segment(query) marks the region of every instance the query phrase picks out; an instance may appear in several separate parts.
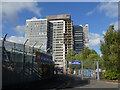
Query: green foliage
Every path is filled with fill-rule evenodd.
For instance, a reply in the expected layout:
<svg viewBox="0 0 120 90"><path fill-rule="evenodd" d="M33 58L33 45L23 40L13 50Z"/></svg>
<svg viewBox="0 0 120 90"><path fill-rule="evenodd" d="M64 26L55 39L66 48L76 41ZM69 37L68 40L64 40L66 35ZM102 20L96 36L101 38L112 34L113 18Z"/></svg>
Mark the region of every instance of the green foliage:
<svg viewBox="0 0 120 90"><path fill-rule="evenodd" d="M68 61L75 61L76 59L75 58L76 52L74 50L70 49L69 49L67 54L66 55L65 59Z"/></svg>
<svg viewBox="0 0 120 90"><path fill-rule="evenodd" d="M104 74L104 78L110 80L114 80L118 79L120 75L117 71L118 70L107 70Z"/></svg>
<svg viewBox="0 0 120 90"><path fill-rule="evenodd" d="M96 53L93 53L89 54L86 60L87 61L89 61L87 62L84 62L84 68L89 69L93 69L93 70L97 68L96 66L96 62L89 62L90 61L101 61L101 60L100 56ZM100 65L100 67L101 67L101 66Z"/></svg>
<svg viewBox="0 0 120 90"><path fill-rule="evenodd" d="M82 61L83 59L83 54L81 53L77 54L75 56L76 61Z"/></svg>
<svg viewBox="0 0 120 90"><path fill-rule="evenodd" d="M97 54L89 54L88 59L87 57L86 61L101 61L101 59L99 55Z"/></svg>
<svg viewBox="0 0 120 90"><path fill-rule="evenodd" d="M89 51L91 50L87 47L83 49L81 53L82 53L82 59L85 60L86 60L90 53L92 53L92 51Z"/></svg>
<svg viewBox="0 0 120 90"><path fill-rule="evenodd" d="M103 56L102 55L103 60L103 64L106 70L106 73L104 75L105 78L110 79L118 79L118 75L120 74L120 46L119 48L120 44L120 30L116 31L114 29L114 25L111 25L104 36L104 42L101 42L101 44L100 49Z"/></svg>
<svg viewBox="0 0 120 90"><path fill-rule="evenodd" d="M87 47L83 49L82 52L81 52L78 54L77 55L75 51L70 49L66 55L66 60L69 61L101 61L101 58L100 57L95 50L91 49L91 50ZM85 69L89 68L93 69L96 68L95 65L95 63L91 62L86 62L88 63L84 64L84 68L87 68ZM68 67L73 68L80 69L81 67L81 65L68 65Z"/></svg>

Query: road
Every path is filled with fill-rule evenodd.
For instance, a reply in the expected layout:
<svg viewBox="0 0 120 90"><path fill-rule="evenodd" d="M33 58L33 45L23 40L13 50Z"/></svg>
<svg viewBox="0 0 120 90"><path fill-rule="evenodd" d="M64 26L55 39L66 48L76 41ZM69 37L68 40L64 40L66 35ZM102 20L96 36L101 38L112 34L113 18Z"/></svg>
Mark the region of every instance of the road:
<svg viewBox="0 0 120 90"><path fill-rule="evenodd" d="M97 90L95 89L100 90L97 88L106 88L103 90L119 90L114 88L118 88L118 84L116 83L110 83L102 81L93 80L87 79L81 80L81 78L77 76L73 75L66 75L60 74L62 75L56 75L52 78L41 80L27 83L8 86L9 87L5 87L5 89L8 88L29 88L34 90L35 89L40 89L38 90L46 89L50 90L63 89L70 90L77 89L81 90L82 88L86 88L88 89L93 88L95 88L90 90L95 90ZM86 90L87 89L84 89L85 90Z"/></svg>

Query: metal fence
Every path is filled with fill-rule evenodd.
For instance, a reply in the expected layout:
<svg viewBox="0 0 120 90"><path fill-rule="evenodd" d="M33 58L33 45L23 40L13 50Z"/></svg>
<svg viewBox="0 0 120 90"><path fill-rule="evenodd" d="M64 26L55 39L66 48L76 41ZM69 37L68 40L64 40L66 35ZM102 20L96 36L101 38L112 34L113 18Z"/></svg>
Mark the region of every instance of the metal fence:
<svg viewBox="0 0 120 90"><path fill-rule="evenodd" d="M51 55L39 49L26 45L19 44L7 41L2 42L0 39L0 52L1 50L0 54L2 57L0 58L2 61L2 79L3 77L2 83L5 85L15 83L30 82L30 81L42 79L44 77L43 74L43 68L44 68L42 63L38 62L35 61L36 56L35 52L37 51L43 53L44 53L52 57ZM53 75L53 68L49 68L52 67L54 67L54 64L48 65L46 64L48 68L46 68L51 70L48 70L50 75L49 75L50 77L52 73Z"/></svg>
<svg viewBox="0 0 120 90"><path fill-rule="evenodd" d="M103 67L103 63L99 61L80 61L79 60L80 64L76 65L72 68L70 70L70 66L71 68L73 66L72 62L71 65L68 65L69 69L68 72L70 74L74 74L79 75L83 78L81 79L85 78L89 78L93 80L99 79L97 80L102 79L102 75L104 70L106 69L104 68Z"/></svg>

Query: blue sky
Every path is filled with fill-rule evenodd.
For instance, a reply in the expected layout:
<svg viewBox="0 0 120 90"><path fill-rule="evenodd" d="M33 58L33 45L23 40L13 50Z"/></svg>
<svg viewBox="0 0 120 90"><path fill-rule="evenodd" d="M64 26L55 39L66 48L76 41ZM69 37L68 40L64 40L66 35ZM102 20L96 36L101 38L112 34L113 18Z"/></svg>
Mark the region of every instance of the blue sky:
<svg viewBox="0 0 120 90"><path fill-rule="evenodd" d="M18 3L11 2L13 3L3 3L2 6L2 30L3 35L6 33L8 33L7 40L19 43L23 43L24 42L25 30L25 25L26 19L30 19L34 17L39 18L44 18L48 15L52 15L67 14L71 14L71 18L73 21L73 25L81 25L82 23L83 27L85 24L89 24L89 33L90 49L94 49L99 53L97 54L101 54L100 49L99 51L100 45L100 40L103 40L103 32L104 34L107 30L110 24L114 24L115 25L115 29L117 29L118 18L117 13L118 15L118 8L117 3L109 2L104 3L100 2L46 2L44 3L40 2L28 3L30 2L24 3Z"/></svg>

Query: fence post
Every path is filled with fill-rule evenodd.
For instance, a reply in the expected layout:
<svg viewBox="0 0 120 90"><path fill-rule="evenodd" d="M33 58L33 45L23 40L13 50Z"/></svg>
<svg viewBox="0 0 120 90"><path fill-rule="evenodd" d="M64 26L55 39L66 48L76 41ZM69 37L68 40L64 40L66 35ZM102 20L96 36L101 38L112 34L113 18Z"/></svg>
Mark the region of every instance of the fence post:
<svg viewBox="0 0 120 90"><path fill-rule="evenodd" d="M33 75L33 66L34 62L33 64L34 60L34 47L37 43L36 41L32 47L32 52L33 50L32 55L32 80L34 78Z"/></svg>
<svg viewBox="0 0 120 90"><path fill-rule="evenodd" d="M99 62L97 60L97 80L99 80Z"/></svg>
<svg viewBox="0 0 120 90"><path fill-rule="evenodd" d="M66 76L67 74L67 59L66 61Z"/></svg>
<svg viewBox="0 0 120 90"><path fill-rule="evenodd" d="M4 59L4 55L3 51L4 53L3 47L4 49L4 40L2 40L2 45L1 49L2 49L0 52L1 53L0 62L0 89L2 90L2 62Z"/></svg>
<svg viewBox="0 0 120 90"><path fill-rule="evenodd" d="M83 61L81 61L81 69L82 81L83 79Z"/></svg>
<svg viewBox="0 0 120 90"><path fill-rule="evenodd" d="M27 43L28 39L24 42L23 47L23 79L24 81L25 69L25 44Z"/></svg>
<svg viewBox="0 0 120 90"><path fill-rule="evenodd" d="M2 89L2 63L4 59L4 48L5 50L4 42L6 39L7 33L6 33L3 38L2 41L2 46L1 50L2 48L1 53L2 57L0 59L0 89Z"/></svg>

